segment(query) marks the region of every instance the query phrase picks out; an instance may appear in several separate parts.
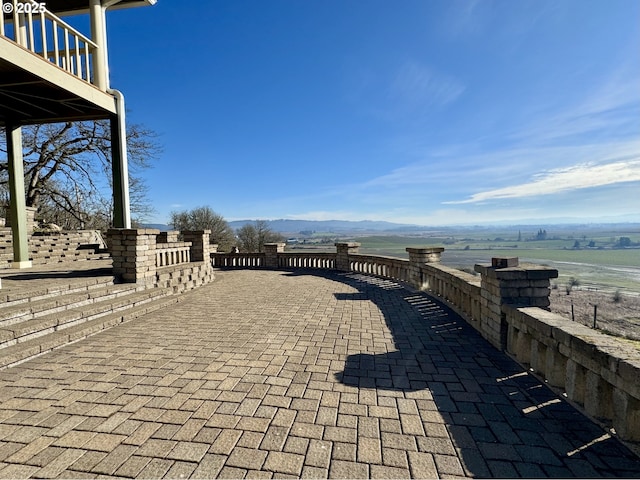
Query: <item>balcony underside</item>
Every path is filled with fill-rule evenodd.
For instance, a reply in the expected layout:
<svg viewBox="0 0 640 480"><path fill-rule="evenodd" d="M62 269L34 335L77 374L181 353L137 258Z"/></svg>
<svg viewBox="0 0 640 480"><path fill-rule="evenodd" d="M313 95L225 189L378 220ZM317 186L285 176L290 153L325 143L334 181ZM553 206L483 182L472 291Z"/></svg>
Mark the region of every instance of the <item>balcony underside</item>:
<svg viewBox="0 0 640 480"><path fill-rule="evenodd" d="M4 125L8 122L23 124L31 124L108 118L112 114L116 113L114 97L65 71L35 54L0 36L0 124Z"/></svg>

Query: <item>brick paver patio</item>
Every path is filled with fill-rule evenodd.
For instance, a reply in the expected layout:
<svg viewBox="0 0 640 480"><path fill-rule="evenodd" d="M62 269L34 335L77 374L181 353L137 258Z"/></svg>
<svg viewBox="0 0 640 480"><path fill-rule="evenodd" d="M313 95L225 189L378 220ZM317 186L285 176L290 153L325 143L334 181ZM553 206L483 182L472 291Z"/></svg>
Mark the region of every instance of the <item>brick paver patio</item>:
<svg viewBox="0 0 640 480"><path fill-rule="evenodd" d="M460 319L427 297L383 280L351 274L308 275L304 272L248 271L220 271L215 282L188 294L189 300L0 372L0 478L63 478L112 476L150 478L332 477L336 478L527 477L640 477L640 461L630 451L543 386L509 358L493 349Z"/></svg>

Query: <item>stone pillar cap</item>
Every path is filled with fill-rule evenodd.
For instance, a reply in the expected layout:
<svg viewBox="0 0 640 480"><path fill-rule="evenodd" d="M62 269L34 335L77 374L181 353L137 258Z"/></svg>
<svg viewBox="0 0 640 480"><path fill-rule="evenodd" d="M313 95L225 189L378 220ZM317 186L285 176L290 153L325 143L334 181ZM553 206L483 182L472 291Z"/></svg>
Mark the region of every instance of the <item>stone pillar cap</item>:
<svg viewBox="0 0 640 480"><path fill-rule="evenodd" d="M357 242L337 242L333 244L336 246L342 246L353 247L357 247L361 246L361 243Z"/></svg>
<svg viewBox="0 0 640 480"><path fill-rule="evenodd" d="M444 252L445 248L443 247L406 247L405 250L410 253L440 253Z"/></svg>

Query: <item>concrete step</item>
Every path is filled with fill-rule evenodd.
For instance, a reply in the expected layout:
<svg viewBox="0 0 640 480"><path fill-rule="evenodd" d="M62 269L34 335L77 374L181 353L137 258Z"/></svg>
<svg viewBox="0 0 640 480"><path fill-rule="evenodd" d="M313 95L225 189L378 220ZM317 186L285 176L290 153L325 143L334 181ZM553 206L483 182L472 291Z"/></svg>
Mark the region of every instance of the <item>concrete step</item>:
<svg viewBox="0 0 640 480"><path fill-rule="evenodd" d="M64 282L56 281L49 286L36 288L28 287L21 290L5 294L0 289L0 319L3 318L3 310L20 304L29 303L73 293L84 293L107 286L114 285L113 277L109 274L99 275L92 271L89 275L97 274L94 276L71 278ZM7 276L6 279L11 279L11 276ZM28 271L25 275L29 275Z"/></svg>
<svg viewBox="0 0 640 480"><path fill-rule="evenodd" d="M4 329L11 325L68 310L74 308L92 304L100 301L112 299L126 295L140 288L134 284L120 284L114 285L108 282L101 285L95 285L95 288L85 288L77 293L71 292L64 295L57 294L41 298L15 304L6 304L0 307L0 329Z"/></svg>
<svg viewBox="0 0 640 480"><path fill-rule="evenodd" d="M103 300L87 305L77 306L58 313L45 315L0 329L0 369L20 363L33 357L87 337L105 329L136 318L148 313L178 302L183 296L173 294L173 289L154 288L141 291L134 289L119 297Z"/></svg>
<svg viewBox="0 0 640 480"><path fill-rule="evenodd" d="M117 311L129 308L138 302L146 300L151 296L150 291L138 292L135 287L115 289L111 287L105 287L92 292L85 297L74 294L59 297L64 305L61 311L57 305L52 305L52 309L47 309L44 301L38 302L40 310L37 317L29 319L23 317L22 321L14 321L10 323L15 317L6 321L5 325L0 328L0 349L12 345L62 329ZM12 309L13 313L18 309Z"/></svg>

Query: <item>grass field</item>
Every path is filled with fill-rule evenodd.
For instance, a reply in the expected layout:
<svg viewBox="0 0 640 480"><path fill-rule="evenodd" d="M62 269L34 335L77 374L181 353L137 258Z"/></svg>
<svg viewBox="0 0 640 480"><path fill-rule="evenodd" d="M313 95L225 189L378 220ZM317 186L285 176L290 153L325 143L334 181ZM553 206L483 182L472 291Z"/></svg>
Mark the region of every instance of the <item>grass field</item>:
<svg viewBox="0 0 640 480"><path fill-rule="evenodd" d="M640 247L634 245L640 243L640 232L626 232L622 235L618 232L593 232L589 235L573 232L568 233L566 237L555 235L550 239L534 241L517 240L518 232L485 232L479 233L463 231L456 234L420 237L412 236L374 236L352 238L361 244L360 252L404 258L408 258L405 247L439 246L445 248L441 263L458 268L471 269L477 263L490 263L492 257L518 257L521 262L529 262L548 265L559 270L558 284L566 284L571 277L577 278L586 287L594 289L614 290L619 289L624 292L640 294ZM627 248L617 248L621 236L630 238L632 246ZM594 247L588 247L589 242L593 242ZM528 238L521 234L521 238Z"/></svg>

